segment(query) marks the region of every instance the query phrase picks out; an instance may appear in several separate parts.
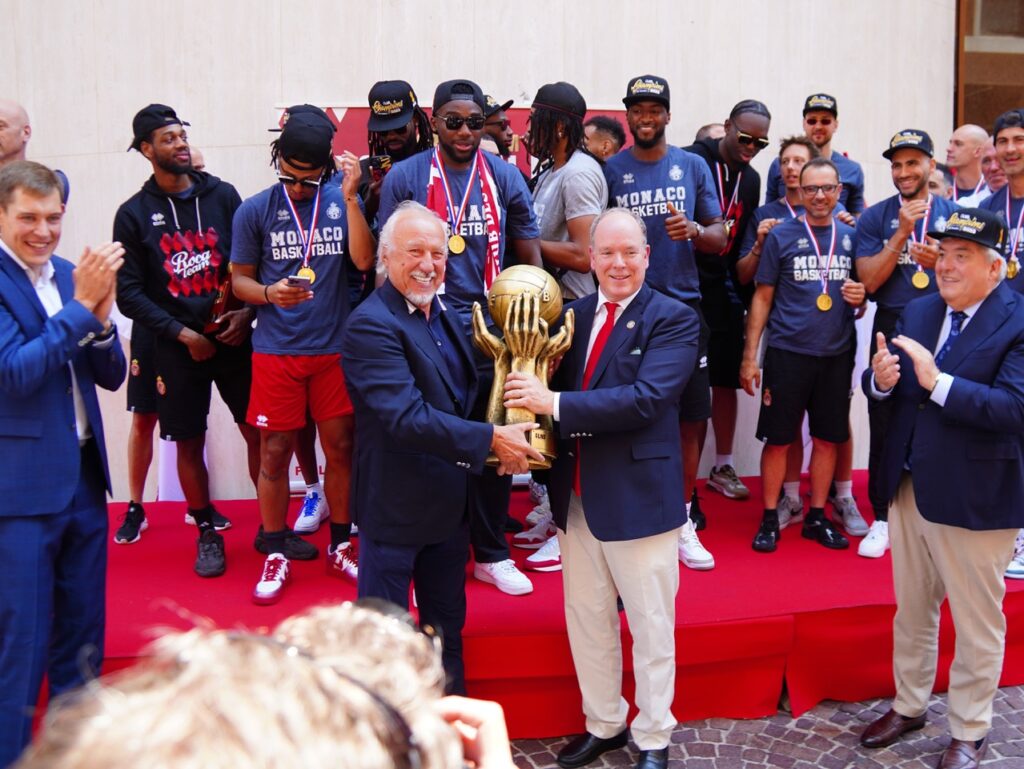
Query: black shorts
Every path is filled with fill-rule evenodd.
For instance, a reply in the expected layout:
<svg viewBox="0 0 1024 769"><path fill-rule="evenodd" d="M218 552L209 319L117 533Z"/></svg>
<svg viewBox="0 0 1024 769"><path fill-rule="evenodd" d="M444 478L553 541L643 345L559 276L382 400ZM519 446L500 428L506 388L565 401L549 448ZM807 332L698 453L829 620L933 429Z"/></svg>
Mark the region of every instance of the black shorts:
<svg viewBox="0 0 1024 769"><path fill-rule="evenodd" d="M696 311L700 322L697 362L690 378L680 397L679 406L679 422L702 422L711 417L711 399L708 366L708 352L709 328L703 316L699 299L683 302Z"/></svg>
<svg viewBox="0 0 1024 769"><path fill-rule="evenodd" d="M702 296L701 308L710 332L708 344L708 367L710 386L739 389L739 372L743 354L745 309L732 295L724 280L708 280L701 283Z"/></svg>
<svg viewBox="0 0 1024 769"><path fill-rule="evenodd" d="M161 438L178 442L196 437L206 432L213 383L215 383L235 422L241 424L245 422L252 380L252 346L249 340L239 346L229 346L212 339L217 349L216 354L208 360L199 362L193 360L186 346L178 341L157 338L155 348L157 406Z"/></svg>
<svg viewBox="0 0 1024 769"><path fill-rule="evenodd" d="M157 413L157 405L155 359L155 337L149 329L138 323L133 323L130 344L130 353L129 374L127 384L127 409L132 412L147 414Z"/></svg>
<svg viewBox="0 0 1024 769"><path fill-rule="evenodd" d="M851 378L855 355L854 348L833 356L813 356L782 350L769 346L766 351L763 369L762 398L756 436L766 444L778 446L791 444L799 435L804 412L808 413L810 434L814 437L828 442L841 443L849 439L849 414L851 394Z"/></svg>

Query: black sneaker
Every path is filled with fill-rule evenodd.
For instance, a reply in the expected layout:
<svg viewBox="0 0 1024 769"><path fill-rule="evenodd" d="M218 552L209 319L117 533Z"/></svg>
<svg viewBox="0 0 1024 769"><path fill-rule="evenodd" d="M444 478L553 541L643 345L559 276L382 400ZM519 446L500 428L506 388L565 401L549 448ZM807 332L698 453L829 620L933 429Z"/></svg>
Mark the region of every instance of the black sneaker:
<svg viewBox="0 0 1024 769"><path fill-rule="evenodd" d="M849 547L849 540L842 534L838 530L830 520L823 518L816 522L809 522L805 520L801 532L803 538L813 540L830 549L845 549Z"/></svg>
<svg viewBox="0 0 1024 769"><path fill-rule="evenodd" d="M232 528L231 521L214 509L212 516L213 525L215 530L220 531ZM184 518L184 522L189 525L196 525L194 517L187 511Z"/></svg>
<svg viewBox="0 0 1024 769"><path fill-rule="evenodd" d="M689 518L693 523L695 531L703 531L706 527L706 516L700 507L699 498L695 488L691 498L691 505Z"/></svg>
<svg viewBox="0 0 1024 769"><path fill-rule="evenodd" d="M141 533L148 528L148 524L143 506L132 501L123 517L121 523L114 536L114 543L119 544L131 544L141 540Z"/></svg>
<svg viewBox="0 0 1024 769"><path fill-rule="evenodd" d="M195 573L202 577L215 577L224 574L226 563L223 537L214 530L207 530L201 534L197 541L197 556L194 567Z"/></svg>
<svg viewBox="0 0 1024 769"><path fill-rule="evenodd" d="M318 548L314 545L303 539L292 530L288 530L284 540L283 555L290 560L315 560L319 554ZM264 535L263 526L260 525L254 541L254 546L257 551L265 555L270 553Z"/></svg>

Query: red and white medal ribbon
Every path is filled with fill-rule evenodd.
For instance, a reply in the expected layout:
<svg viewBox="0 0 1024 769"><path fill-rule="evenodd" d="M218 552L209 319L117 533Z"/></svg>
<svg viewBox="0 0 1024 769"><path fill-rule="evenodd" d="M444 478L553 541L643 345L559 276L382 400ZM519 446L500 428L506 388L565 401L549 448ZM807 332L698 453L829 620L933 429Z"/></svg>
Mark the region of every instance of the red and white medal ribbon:
<svg viewBox="0 0 1024 769"><path fill-rule="evenodd" d="M319 214L319 206L320 194L322 187L318 187L313 206L313 213L310 224L308 234L303 229L301 219L293 202L287 193L287 188L282 183L282 192L292 218L296 225L303 247L303 268L309 268L309 259L314 238L314 234Z"/></svg>
<svg viewBox="0 0 1024 769"><path fill-rule="evenodd" d="M716 163L717 189L720 206L725 220L729 220L734 209L736 208L742 175L742 171L737 174L735 185L730 201L727 206L725 200L725 188L723 178L723 165L720 163Z"/></svg>
<svg viewBox="0 0 1024 769"><path fill-rule="evenodd" d="M823 256L816 237L811 227L804 217L803 223L816 253L820 279L822 284L822 294L828 294L828 287L830 271L834 258L837 233L835 219L831 219L831 232L830 243L827 258L827 262Z"/></svg>
<svg viewBox="0 0 1024 769"><path fill-rule="evenodd" d="M920 244L924 244L926 240L932 205L933 197L930 192L928 195L925 214L922 220L922 228L920 238L917 234L917 225L916 222L911 232L910 238L913 243ZM917 272L922 272L923 268L921 264L917 262L916 267ZM900 203L901 207L904 205L905 201L901 198Z"/></svg>
<svg viewBox="0 0 1024 769"><path fill-rule="evenodd" d="M1024 202L1022 202L1021 208L1018 216L1016 226L1009 234L1010 252L1008 261L1019 262L1017 252L1020 245L1022 230L1024 227ZM1011 222L1011 196L1008 184L1006 188L1006 206L1005 213L1008 228Z"/></svg>
<svg viewBox="0 0 1024 769"><path fill-rule="evenodd" d="M433 161L439 172L445 196L445 201L448 213L448 217L452 235L460 235L461 224L464 216L477 172L479 157L479 153L474 156L464 195L457 214L453 206L451 190L440 154L435 147Z"/></svg>

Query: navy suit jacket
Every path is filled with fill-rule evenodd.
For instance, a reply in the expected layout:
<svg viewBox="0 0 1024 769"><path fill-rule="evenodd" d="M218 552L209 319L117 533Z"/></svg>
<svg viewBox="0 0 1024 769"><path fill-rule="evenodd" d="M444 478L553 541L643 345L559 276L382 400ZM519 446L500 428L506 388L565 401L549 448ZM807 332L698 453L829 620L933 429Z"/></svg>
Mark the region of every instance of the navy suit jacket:
<svg viewBox="0 0 1024 769"><path fill-rule="evenodd" d="M102 324L80 303L74 300L73 264L59 257L52 257L58 289L65 306L49 318L24 270L6 253L0 250L0 451L4 457L0 467L0 516L56 514L67 508L78 485L81 454L77 436L72 389L72 379L67 365L70 360L103 464L107 491L111 490L101 413L94 387L117 390L125 378L126 364L120 341L115 338L110 346L100 350L90 343L102 330Z"/></svg>
<svg viewBox="0 0 1024 769"><path fill-rule="evenodd" d="M442 320L461 357L470 382L465 403L458 400L448 367L419 314L410 314L405 298L387 281L350 314L343 339L342 362L347 387L355 408L355 456L351 494L353 517L364 534L381 541L402 545L423 545L440 543L454 534L466 516L470 473L481 473L488 455L493 431L491 425L467 420L476 396L477 380L472 353L460 319L450 311L442 312Z"/></svg>
<svg viewBox="0 0 1024 769"><path fill-rule="evenodd" d="M596 539L604 541L634 540L668 531L686 522L677 402L696 364L699 322L695 311L645 285L615 323L586 391L580 391L598 298L596 293L572 303L577 321L574 341L552 381L552 389L560 392L558 456L552 467L548 490L555 523L564 531L579 452L582 500L587 522Z"/></svg>
<svg viewBox="0 0 1024 769"><path fill-rule="evenodd" d="M939 367L954 378L944 406L938 406L918 383L910 359L900 350L900 380L889 397L895 400L884 444L879 487L890 501L894 497L909 454L917 505L923 517L932 522L977 530L1024 527L1024 297L1001 284L984 300ZM947 306L938 293L913 300L904 311L895 333L911 337L931 351L935 351ZM864 372L864 391L870 394L871 368Z"/></svg>

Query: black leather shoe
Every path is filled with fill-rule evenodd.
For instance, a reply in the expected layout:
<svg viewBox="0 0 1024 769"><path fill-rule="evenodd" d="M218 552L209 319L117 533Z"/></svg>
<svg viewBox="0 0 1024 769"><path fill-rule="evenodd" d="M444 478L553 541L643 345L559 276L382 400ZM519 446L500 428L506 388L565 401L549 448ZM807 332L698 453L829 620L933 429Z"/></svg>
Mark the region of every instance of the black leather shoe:
<svg viewBox="0 0 1024 769"><path fill-rule="evenodd" d="M525 528L523 523L517 519L511 516L507 516L504 526L504 531L507 533L518 533L524 531Z"/></svg>
<svg viewBox="0 0 1024 769"><path fill-rule="evenodd" d="M318 547L304 540L293 531L289 530L285 537L283 545L283 555L290 560L315 560L319 554ZM254 548L264 556L270 552L265 538L262 523L254 540Z"/></svg>
<svg viewBox="0 0 1024 769"><path fill-rule="evenodd" d="M868 725L860 737L860 745L869 748L882 748L893 744L902 736L909 732L921 729L925 725L926 719L925 714L913 718L903 716L891 708L885 714Z"/></svg>
<svg viewBox="0 0 1024 769"><path fill-rule="evenodd" d="M606 752L625 747L628 737L628 730L623 730L620 734L608 739L599 738L587 732L573 739L559 751L556 760L559 766L565 769L573 769L590 763Z"/></svg>
<svg viewBox="0 0 1024 769"><path fill-rule="evenodd" d="M779 526L777 521L772 521L762 520L760 527L752 543L752 547L755 551L762 552L774 552L777 548L777 544L781 536Z"/></svg>
<svg viewBox="0 0 1024 769"><path fill-rule="evenodd" d="M667 769L668 763L668 747L658 749L640 751L636 769Z"/></svg>
<svg viewBox="0 0 1024 769"><path fill-rule="evenodd" d="M817 522L804 522L801 532L802 537L813 540L830 549L845 549L849 547L849 541L835 526L829 519L822 519Z"/></svg>

